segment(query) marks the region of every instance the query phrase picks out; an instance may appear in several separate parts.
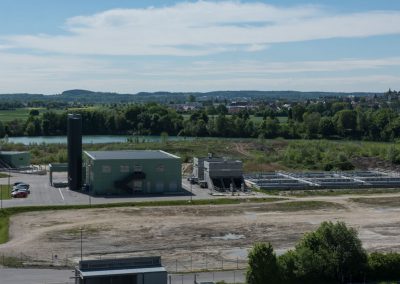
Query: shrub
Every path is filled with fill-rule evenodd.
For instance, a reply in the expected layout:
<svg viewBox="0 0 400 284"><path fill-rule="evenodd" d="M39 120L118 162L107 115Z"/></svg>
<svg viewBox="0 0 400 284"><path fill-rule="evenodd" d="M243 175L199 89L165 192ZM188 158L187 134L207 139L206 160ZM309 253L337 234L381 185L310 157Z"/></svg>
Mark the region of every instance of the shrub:
<svg viewBox="0 0 400 284"><path fill-rule="evenodd" d="M368 279L379 280L396 280L400 279L400 254L396 253L389 253L385 254L376 252L369 254L368 261Z"/></svg>
<svg viewBox="0 0 400 284"><path fill-rule="evenodd" d="M248 258L249 259L248 268L246 275L246 283L251 284L259 284L270 283L272 284L280 282L278 265L276 256L270 243L266 244L262 243L259 243L254 245L254 246L249 253Z"/></svg>

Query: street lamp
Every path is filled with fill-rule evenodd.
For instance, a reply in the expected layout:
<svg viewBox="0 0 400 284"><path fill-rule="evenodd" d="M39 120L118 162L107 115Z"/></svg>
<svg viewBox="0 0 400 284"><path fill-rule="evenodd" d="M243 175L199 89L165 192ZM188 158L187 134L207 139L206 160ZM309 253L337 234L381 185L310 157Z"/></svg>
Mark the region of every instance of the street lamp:
<svg viewBox="0 0 400 284"><path fill-rule="evenodd" d="M82 262L83 256L83 239L82 237L83 233L83 229L81 226L80 231L80 257Z"/></svg>

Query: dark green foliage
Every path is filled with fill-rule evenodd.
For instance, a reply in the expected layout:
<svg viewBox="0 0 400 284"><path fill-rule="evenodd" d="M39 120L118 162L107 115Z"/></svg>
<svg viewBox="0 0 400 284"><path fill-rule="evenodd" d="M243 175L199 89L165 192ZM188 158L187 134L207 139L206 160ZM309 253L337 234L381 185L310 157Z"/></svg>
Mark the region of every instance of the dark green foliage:
<svg viewBox="0 0 400 284"><path fill-rule="evenodd" d="M396 253L373 253L369 255L365 252L355 230L346 226L343 222L331 223L333 222L323 222L317 230L306 234L303 238L296 246L294 250L289 251L277 258L273 252L273 247L269 244L256 244L249 254L249 265L247 275L247 283L349 283L354 282L358 283L366 281L398 281L400 278L400 254Z"/></svg>
<svg viewBox="0 0 400 284"><path fill-rule="evenodd" d="M369 254L368 261L369 270L368 273L368 280L377 280L381 281L384 280L388 281L393 280L400 280L400 254L396 253L389 253L385 254L376 252Z"/></svg>
<svg viewBox="0 0 400 284"><path fill-rule="evenodd" d="M330 222L323 222L316 231L306 234L296 247L295 251L296 259L296 276L301 279L315 281L322 280L327 281L344 282L362 278L363 272L367 266L367 255L363 248L355 230L351 228L347 228L343 222L334 223Z"/></svg>
<svg viewBox="0 0 400 284"><path fill-rule="evenodd" d="M269 283L273 284L276 283L280 283L280 274L276 256L270 243L266 244L262 243L258 243L260 244L255 244L248 254L248 267L246 275L246 283L251 284L260 284Z"/></svg>

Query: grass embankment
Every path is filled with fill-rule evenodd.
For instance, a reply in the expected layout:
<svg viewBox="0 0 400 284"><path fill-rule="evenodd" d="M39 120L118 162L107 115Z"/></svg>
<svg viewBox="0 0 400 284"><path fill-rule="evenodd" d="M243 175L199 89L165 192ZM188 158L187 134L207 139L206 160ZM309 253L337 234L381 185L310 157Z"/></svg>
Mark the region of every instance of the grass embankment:
<svg viewBox="0 0 400 284"><path fill-rule="evenodd" d="M0 183L0 199L4 199L3 200L7 199L11 199L11 188L7 185L1 185Z"/></svg>
<svg viewBox="0 0 400 284"><path fill-rule="evenodd" d="M386 188L378 189L372 188L374 189L343 189L321 190L293 190L289 191L271 190L260 190L256 189L255 191L263 193L268 195L275 196L303 197L318 196L330 196L353 195L366 195L366 196L374 194L400 193L400 189L394 188Z"/></svg>
<svg viewBox="0 0 400 284"><path fill-rule="evenodd" d="M5 178L9 177L9 175L5 173L0 173L0 178Z"/></svg>
<svg viewBox="0 0 400 284"><path fill-rule="evenodd" d="M395 207L399 208L400 206L400 197L380 197L378 198L351 198L350 200L354 202L366 205L376 206L383 207Z"/></svg>

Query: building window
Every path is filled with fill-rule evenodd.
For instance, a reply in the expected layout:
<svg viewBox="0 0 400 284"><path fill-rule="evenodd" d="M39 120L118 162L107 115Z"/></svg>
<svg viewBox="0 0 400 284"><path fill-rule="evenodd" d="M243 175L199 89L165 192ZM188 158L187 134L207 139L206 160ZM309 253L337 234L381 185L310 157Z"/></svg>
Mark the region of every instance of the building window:
<svg viewBox="0 0 400 284"><path fill-rule="evenodd" d="M121 165L120 168L120 172L123 173L128 173L129 171L129 166L127 165Z"/></svg>
<svg viewBox="0 0 400 284"><path fill-rule="evenodd" d="M142 166L140 165L135 165L134 167L134 171L137 172L143 171L142 170Z"/></svg>
<svg viewBox="0 0 400 284"><path fill-rule="evenodd" d="M165 168L165 166L161 164L157 166L156 169L157 172L164 172Z"/></svg>
<svg viewBox="0 0 400 284"><path fill-rule="evenodd" d="M111 166L107 165L103 165L102 168L102 173L111 173Z"/></svg>
<svg viewBox="0 0 400 284"><path fill-rule="evenodd" d="M133 184L133 191L142 191L143 189L143 182L141 181L134 181Z"/></svg>

